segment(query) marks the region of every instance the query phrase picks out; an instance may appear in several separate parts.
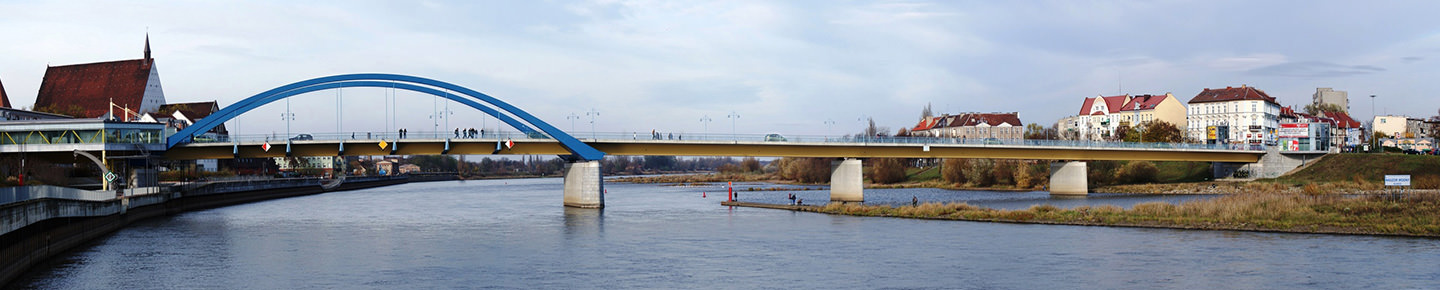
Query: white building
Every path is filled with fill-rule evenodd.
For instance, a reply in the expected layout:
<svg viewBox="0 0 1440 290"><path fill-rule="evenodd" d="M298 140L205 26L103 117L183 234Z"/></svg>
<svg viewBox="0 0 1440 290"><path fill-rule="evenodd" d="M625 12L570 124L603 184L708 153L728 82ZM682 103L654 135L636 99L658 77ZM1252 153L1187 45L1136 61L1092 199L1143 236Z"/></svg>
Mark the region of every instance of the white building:
<svg viewBox="0 0 1440 290"><path fill-rule="evenodd" d="M1078 140L1104 140L1112 136L1122 120L1121 113L1125 105L1131 101L1129 94L1117 96L1099 96L1091 98L1086 98L1078 115L1070 121L1075 123L1064 127L1074 128L1078 134ZM1130 114L1125 116L1134 116Z"/></svg>
<svg viewBox="0 0 1440 290"><path fill-rule="evenodd" d="M1188 102L1187 126L1187 135L1196 140L1203 140L1208 143L1212 141L1206 132L1212 127L1228 133L1224 136L1216 136L1231 144L1247 143L1252 144L1274 143L1276 130L1279 126L1278 118L1281 108L1277 100L1261 90L1242 85L1241 87L1227 87L1223 89L1205 89Z"/></svg>

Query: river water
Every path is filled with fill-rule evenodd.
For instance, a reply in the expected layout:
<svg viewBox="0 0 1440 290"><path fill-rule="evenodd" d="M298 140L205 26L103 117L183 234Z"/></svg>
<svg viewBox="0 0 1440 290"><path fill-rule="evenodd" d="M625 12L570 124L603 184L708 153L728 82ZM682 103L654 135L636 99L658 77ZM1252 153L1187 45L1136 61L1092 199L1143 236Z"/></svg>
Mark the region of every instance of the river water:
<svg viewBox="0 0 1440 290"><path fill-rule="evenodd" d="M1025 289L1116 288L1253 289L1300 288L1360 289L1440 288L1440 239L1012 224L840 216L764 209L723 207L724 190L716 187L678 187L608 182L605 210L562 208L560 179L532 179L420 183L267 201L187 213L140 222L63 257L52 266L33 271L11 287L46 289L298 289L643 288L688 289L814 288L831 289L926 288ZM1089 204L1131 205L1146 201L1180 201L1204 197L1144 197L1113 195L1082 199L1052 199L1042 193L963 192L926 189L866 190L866 200L877 203L908 203L912 196L927 201L962 200L981 205L1016 208L1044 202L1067 207ZM741 192L741 200L783 202L787 192ZM826 199L828 192L797 191L809 203Z"/></svg>

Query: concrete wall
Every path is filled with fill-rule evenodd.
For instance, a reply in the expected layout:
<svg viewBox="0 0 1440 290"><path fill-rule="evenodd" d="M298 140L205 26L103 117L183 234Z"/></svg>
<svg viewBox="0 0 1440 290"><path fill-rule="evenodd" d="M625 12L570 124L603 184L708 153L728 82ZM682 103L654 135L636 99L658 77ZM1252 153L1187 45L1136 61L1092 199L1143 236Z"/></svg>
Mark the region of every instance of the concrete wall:
<svg viewBox="0 0 1440 290"><path fill-rule="evenodd" d="M1269 147L1258 163L1238 163L1216 162L1212 163L1212 174L1217 178L1239 178L1243 179L1264 178L1276 178L1309 162L1320 159L1326 152L1309 152L1303 153L1291 152L1283 153L1276 147Z"/></svg>
<svg viewBox="0 0 1440 290"><path fill-rule="evenodd" d="M581 161L566 164L566 173L564 177L564 205L569 207L590 208L603 208L604 204L603 197L604 189L600 161Z"/></svg>
<svg viewBox="0 0 1440 290"><path fill-rule="evenodd" d="M846 159L832 162L832 172L830 193L831 201L836 202L864 202L863 187L863 165L861 160L855 159Z"/></svg>
<svg viewBox="0 0 1440 290"><path fill-rule="evenodd" d="M1049 190L1052 195L1088 195L1088 186L1087 163L1080 161L1069 161L1067 162L1051 162L1050 167Z"/></svg>

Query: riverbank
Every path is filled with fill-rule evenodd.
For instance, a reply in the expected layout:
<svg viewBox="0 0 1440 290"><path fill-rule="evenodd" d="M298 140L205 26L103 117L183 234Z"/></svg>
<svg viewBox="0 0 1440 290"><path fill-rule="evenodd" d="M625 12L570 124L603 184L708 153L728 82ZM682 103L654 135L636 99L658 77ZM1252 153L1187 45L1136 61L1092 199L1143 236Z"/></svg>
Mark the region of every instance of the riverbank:
<svg viewBox="0 0 1440 290"><path fill-rule="evenodd" d="M1336 195L1314 195L1271 193L1230 194L1209 200L1185 202L1177 205L1157 202L1139 204L1128 210L1116 206L1082 207L1062 209L1049 205L1037 205L1021 210L1002 210L979 207L963 203L927 203L916 206L888 206L832 203L824 206L797 206L735 202L722 202L728 206L740 206L847 215L990 222L1071 225L1272 232L1430 237L1440 237L1440 194L1374 195L1351 197Z"/></svg>

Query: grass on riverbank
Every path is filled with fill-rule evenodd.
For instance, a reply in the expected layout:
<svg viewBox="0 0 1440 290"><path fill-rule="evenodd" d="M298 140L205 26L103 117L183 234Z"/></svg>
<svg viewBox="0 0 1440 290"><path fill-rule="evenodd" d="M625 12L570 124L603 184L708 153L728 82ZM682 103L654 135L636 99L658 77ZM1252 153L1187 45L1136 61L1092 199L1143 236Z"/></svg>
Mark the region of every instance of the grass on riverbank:
<svg viewBox="0 0 1440 290"><path fill-rule="evenodd" d="M1083 206L1072 209L1062 209L1049 205L1038 205L1022 210L1001 210L977 207L963 203L928 203L917 206L887 206L832 203L816 210L825 213L850 215L982 221L1089 225L1156 227L1196 229L1396 235L1440 237L1440 194L1414 194L1402 197L1387 196L1344 197L1332 195L1316 195L1263 193L1227 195L1208 200L1187 202L1178 205L1156 202L1139 204L1128 210L1110 205L1094 207Z"/></svg>

